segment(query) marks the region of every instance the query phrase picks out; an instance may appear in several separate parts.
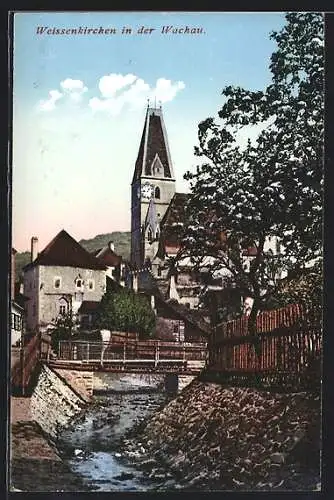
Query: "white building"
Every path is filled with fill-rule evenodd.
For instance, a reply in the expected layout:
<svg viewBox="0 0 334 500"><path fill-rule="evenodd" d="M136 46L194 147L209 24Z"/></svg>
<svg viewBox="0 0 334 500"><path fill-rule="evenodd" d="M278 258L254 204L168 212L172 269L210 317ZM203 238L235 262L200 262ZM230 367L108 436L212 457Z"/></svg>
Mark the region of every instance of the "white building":
<svg viewBox="0 0 334 500"><path fill-rule="evenodd" d="M27 301L26 318L27 330L32 331L45 331L53 325L58 317L72 311L75 316L84 300L99 303L106 290L106 266L100 263L93 255L88 252L63 229L44 249L41 253L37 252L38 239L34 236L31 241L31 263L24 267L24 295L31 300Z"/></svg>

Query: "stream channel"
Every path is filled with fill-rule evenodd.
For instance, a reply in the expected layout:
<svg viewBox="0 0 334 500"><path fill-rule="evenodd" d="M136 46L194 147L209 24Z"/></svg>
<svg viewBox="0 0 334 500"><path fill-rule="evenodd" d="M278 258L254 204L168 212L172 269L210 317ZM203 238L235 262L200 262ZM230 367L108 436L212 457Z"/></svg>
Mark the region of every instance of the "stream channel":
<svg viewBox="0 0 334 500"><path fill-rule="evenodd" d="M73 421L70 427L63 431L59 437L58 445L64 454L64 460L70 467L72 471L82 477L87 486L87 490L104 491L155 491L180 488L176 480L159 468L159 464L152 461L144 467L137 464L136 460L141 452L127 453L124 444L124 440L129 439L147 422L154 413L165 406L175 395L159 390L155 390L142 386L136 386L129 390L119 389L105 395L94 396L94 401L84 414Z"/></svg>

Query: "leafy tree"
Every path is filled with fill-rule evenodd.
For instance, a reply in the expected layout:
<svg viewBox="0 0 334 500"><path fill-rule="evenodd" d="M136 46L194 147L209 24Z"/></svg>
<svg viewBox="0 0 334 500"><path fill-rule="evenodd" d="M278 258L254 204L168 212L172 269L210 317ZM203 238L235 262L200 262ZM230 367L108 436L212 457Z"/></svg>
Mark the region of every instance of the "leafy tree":
<svg viewBox="0 0 334 500"><path fill-rule="evenodd" d="M99 328L104 328L112 330L116 330L139 333L141 337L153 336L156 318L154 313L147 298L139 294L134 293L132 290L125 289L118 292L108 292L103 296L97 317L96 324Z"/></svg>
<svg viewBox="0 0 334 500"><path fill-rule="evenodd" d="M290 276L290 277L283 280L277 288L275 296L273 298L276 307L281 307L291 303L298 303L302 305L312 313L312 318L317 317L319 321L321 321L323 300L322 301L323 291L323 275L321 262L299 274Z"/></svg>
<svg viewBox="0 0 334 500"><path fill-rule="evenodd" d="M323 15L318 13L287 13L285 25L280 32L273 32L270 37L277 42L277 48L271 57L270 67L272 78L270 85L263 90L253 91L229 85L223 89L224 103L218 114L219 119L208 118L199 124L198 131L199 144L194 153L205 161L194 173L187 172L185 179L189 180L192 193L188 207L190 223L185 232L182 256L187 252L198 266L206 265L213 274L224 267L226 279L238 287L243 294L254 298L249 324L250 333L255 335L256 314L276 290L281 269L294 270L305 267L312 259L322 259L322 199L323 193L324 23ZM265 248L268 237L277 238L281 246L278 256ZM240 144L240 134L254 130L260 130L255 141L248 140L246 147ZM247 267L242 249L255 246L256 252Z"/></svg>
<svg viewBox="0 0 334 500"><path fill-rule="evenodd" d="M77 318L70 309L66 314L62 314L55 318L54 323L55 328L52 332L51 337L51 345L53 350L58 353L59 341L68 340L73 340L73 335L76 330L78 326L78 322Z"/></svg>

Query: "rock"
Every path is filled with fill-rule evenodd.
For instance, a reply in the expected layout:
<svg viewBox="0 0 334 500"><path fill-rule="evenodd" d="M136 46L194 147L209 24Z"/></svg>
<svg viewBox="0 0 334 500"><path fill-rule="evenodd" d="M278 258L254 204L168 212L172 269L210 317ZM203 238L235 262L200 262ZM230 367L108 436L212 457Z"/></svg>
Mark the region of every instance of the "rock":
<svg viewBox="0 0 334 500"><path fill-rule="evenodd" d="M123 472L117 476L116 475L113 479L120 481L122 481L132 479L134 478L134 474L132 473Z"/></svg>

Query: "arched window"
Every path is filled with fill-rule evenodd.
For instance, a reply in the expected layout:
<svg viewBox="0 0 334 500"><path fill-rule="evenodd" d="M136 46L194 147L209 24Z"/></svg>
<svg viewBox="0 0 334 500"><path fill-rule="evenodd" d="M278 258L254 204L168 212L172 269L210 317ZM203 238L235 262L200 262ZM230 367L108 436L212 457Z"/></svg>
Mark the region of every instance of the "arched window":
<svg viewBox="0 0 334 500"><path fill-rule="evenodd" d="M153 238L153 236L151 228L149 228L148 233L148 241L151 242Z"/></svg>
<svg viewBox="0 0 334 500"><path fill-rule="evenodd" d="M68 304L67 300L63 297L59 299L59 314L62 315L66 315L68 311Z"/></svg>
<svg viewBox="0 0 334 500"><path fill-rule="evenodd" d="M161 188L157 187L155 189L155 197L156 199L160 199L160 189Z"/></svg>

